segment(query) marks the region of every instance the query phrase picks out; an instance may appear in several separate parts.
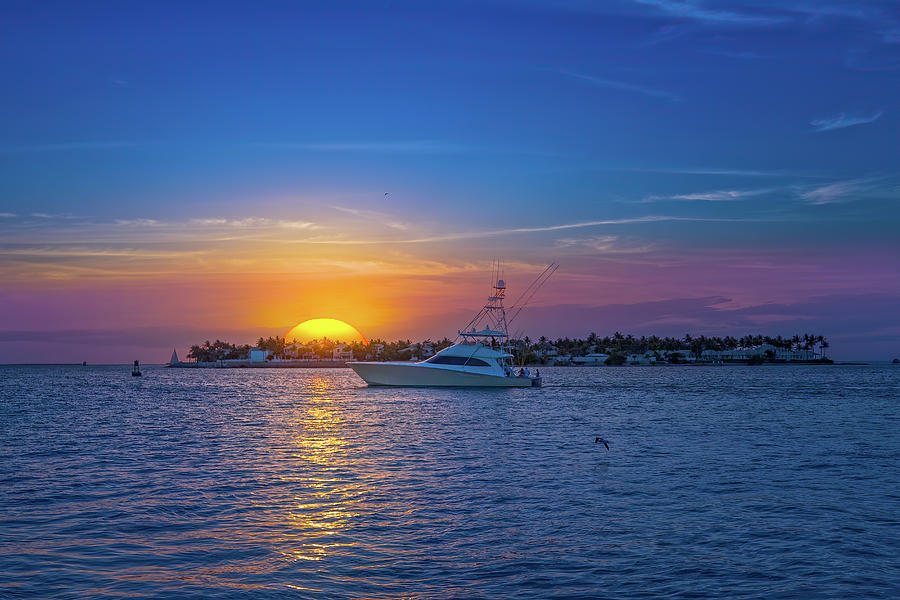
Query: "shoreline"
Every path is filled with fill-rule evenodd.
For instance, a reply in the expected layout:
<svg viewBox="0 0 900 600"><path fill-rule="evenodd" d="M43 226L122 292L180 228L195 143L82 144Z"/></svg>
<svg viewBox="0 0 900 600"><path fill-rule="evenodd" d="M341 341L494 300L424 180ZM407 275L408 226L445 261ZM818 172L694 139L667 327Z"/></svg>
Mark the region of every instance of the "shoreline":
<svg viewBox="0 0 900 600"><path fill-rule="evenodd" d="M788 366L795 365L818 366L869 366L871 362L855 361L827 362L813 361L766 362L754 365L747 362L734 361L721 363L682 363L630 364L612 365L600 364L580 365L576 364L562 365L549 365L537 363L530 363L525 365L528 369L553 368L612 368L645 367L713 367L744 366ZM192 363L182 362L175 364L162 364L167 368L204 369L239 369L246 368L263 369L322 368L349 368L347 361L311 360L298 360L294 361L279 361L255 362L243 361L223 364L209 363Z"/></svg>
<svg viewBox="0 0 900 600"><path fill-rule="evenodd" d="M346 361L338 360L318 360L299 359L295 360L287 360L256 362L252 362L248 360L232 361L221 363L205 363L189 362L167 363L162 365L167 368L208 369L263 368L261 369L280 368L349 368Z"/></svg>

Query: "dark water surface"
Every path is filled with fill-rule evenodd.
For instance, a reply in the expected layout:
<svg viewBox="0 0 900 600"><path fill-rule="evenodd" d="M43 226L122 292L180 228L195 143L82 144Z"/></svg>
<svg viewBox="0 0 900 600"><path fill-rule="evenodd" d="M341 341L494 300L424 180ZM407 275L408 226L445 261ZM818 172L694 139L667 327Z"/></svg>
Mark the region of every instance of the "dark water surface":
<svg viewBox="0 0 900 600"><path fill-rule="evenodd" d="M900 597L900 368L889 366L846 367L798 366L545 369L548 386L539 390L366 389L350 370L145 370L142 378L131 378L129 367L0 367L0 598L194 597L199 598L896 598ZM610 452L593 441L598 434L610 440Z"/></svg>

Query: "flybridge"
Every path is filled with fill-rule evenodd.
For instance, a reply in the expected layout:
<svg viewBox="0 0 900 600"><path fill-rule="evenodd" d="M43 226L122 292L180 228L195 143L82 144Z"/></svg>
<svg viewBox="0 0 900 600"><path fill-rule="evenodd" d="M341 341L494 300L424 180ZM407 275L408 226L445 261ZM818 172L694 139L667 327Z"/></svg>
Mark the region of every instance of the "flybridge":
<svg viewBox="0 0 900 600"><path fill-rule="evenodd" d="M470 321L463 329L458 330L458 336L468 343L480 340L484 342L491 339L491 346L499 339L504 340L509 338L509 326L530 301L535 294L546 282L558 268L558 264L550 263L520 295L509 309L513 316L507 318L507 310L504 304L506 289L505 281L502 277L502 266L499 261L494 264L492 275L492 293L483 307Z"/></svg>

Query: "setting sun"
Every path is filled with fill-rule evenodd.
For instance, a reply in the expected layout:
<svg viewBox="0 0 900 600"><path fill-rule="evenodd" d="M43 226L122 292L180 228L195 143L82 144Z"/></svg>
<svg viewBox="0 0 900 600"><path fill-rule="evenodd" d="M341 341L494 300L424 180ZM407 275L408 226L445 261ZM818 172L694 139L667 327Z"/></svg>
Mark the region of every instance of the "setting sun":
<svg viewBox="0 0 900 600"><path fill-rule="evenodd" d="M368 346L368 341L356 328L341 320L329 318L316 318L304 321L293 328L285 335L285 341L305 343L315 339L328 338L335 341L350 342L360 341Z"/></svg>

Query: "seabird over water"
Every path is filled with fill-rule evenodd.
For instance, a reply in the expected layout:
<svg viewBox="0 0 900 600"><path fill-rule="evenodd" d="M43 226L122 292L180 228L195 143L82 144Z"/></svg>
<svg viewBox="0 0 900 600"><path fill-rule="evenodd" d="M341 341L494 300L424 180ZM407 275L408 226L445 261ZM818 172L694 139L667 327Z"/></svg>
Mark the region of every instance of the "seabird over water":
<svg viewBox="0 0 900 600"><path fill-rule="evenodd" d="M609 445L607 440L603 439L600 437L596 437L595 442L595 443L602 442L608 451L609 451Z"/></svg>

